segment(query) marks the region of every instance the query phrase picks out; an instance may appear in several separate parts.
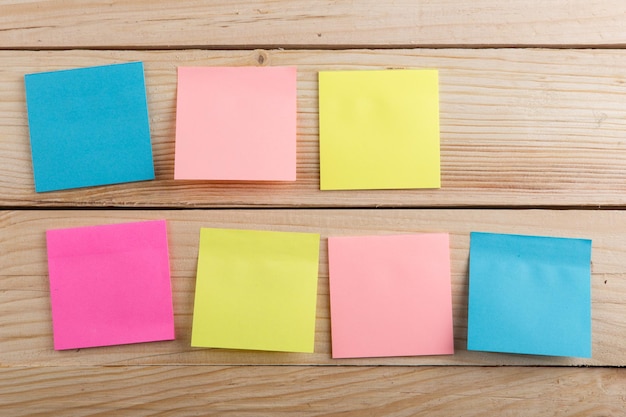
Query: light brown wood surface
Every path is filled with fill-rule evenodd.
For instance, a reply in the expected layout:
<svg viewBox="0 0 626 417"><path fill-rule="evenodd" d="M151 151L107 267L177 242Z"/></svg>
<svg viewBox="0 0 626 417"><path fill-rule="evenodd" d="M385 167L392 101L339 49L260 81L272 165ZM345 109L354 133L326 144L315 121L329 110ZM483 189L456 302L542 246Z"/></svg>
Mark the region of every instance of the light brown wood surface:
<svg viewBox="0 0 626 417"><path fill-rule="evenodd" d="M0 101L0 202L4 206L41 205L52 206L101 205L167 207L180 205L191 206L347 207L362 206L456 207L461 206L622 206L626 204L626 156L623 152L626 126L626 55L617 50L550 50L500 49L492 50L421 50L275 51L92 51L0 52L0 84L4 93ZM155 161L156 181L38 194L34 192L24 97L23 77L25 73L128 61L141 60L145 63ZM319 191L319 176L317 71L337 69L376 69L389 68L436 68L440 70L442 188L437 190L371 191ZM298 148L297 181L292 183L173 181L176 83L176 66L229 65L261 65L292 65L298 67Z"/></svg>
<svg viewBox="0 0 626 417"><path fill-rule="evenodd" d="M332 0L320 2L303 0L168 1L164 0L65 1L1 0L0 5L0 45L12 48L89 48L93 47L150 48L206 47L225 49L258 46L302 47L313 46L336 47L355 46L402 46L406 47L435 45L448 46L535 46L539 45L562 46L621 46L625 44L624 20L626 5L622 0L526 0L454 0L422 1Z"/></svg>
<svg viewBox="0 0 626 417"><path fill-rule="evenodd" d="M486 415L511 416L539 415L544 416L622 416L626 386L625 374L617 369L589 368L542 368L540 373L534 368L482 367L479 372L467 367L312 367L288 366L231 367L217 366L130 366L85 368L61 366L57 367L0 369L0 389L7 394L0 411L10 410L12 416L48 416L50 409L63 410L63 415L120 416L177 416L181 415L222 416L326 416L335 415L360 417L395 416L482 417Z"/></svg>
<svg viewBox="0 0 626 417"><path fill-rule="evenodd" d="M626 411L626 54L626 2L616 0L502 1L275 1L70 1L0 0L0 411L0 415L122 415L441 416L622 416ZM451 242L455 354L444 356L334 360L330 356L330 327L326 238L333 235L450 232ZM55 352L53 348L44 231L51 228L123 222L146 219L167 219L177 340L172 341ZM322 235L314 354L299 354L190 348L191 319L200 226L313 232ZM469 232L475 231L592 238L592 309L593 355L590 360L466 351ZM319 191L317 73L322 69L437 68L440 74L442 188L438 190ZM34 192L23 84L23 74L128 61L144 61L156 175L153 181L38 194ZM187 66L293 65L298 67L298 152L296 183L173 181L176 67Z"/></svg>
<svg viewBox="0 0 626 417"><path fill-rule="evenodd" d="M56 366L60 365L179 364L265 364L358 365L573 365L626 366L626 303L621 303L626 297L626 213L621 211L473 210L278 210L106 211L46 211L44 216L39 211L9 211L0 217L0 229L4 231L0 249L4 255L0 262L0 281L13 290L0 293L0 351L6 364ZM423 232L449 232L451 236L453 307L455 330L455 354L440 356L337 360L330 357L330 321L326 237L331 236L378 234L419 233ZM52 349L51 319L48 291L45 229L124 222L142 219L166 219L168 223L177 341L57 352ZM473 352L466 351L469 235L470 231L536 234L590 238L593 242L592 290L593 320L593 359L588 359ZM321 233L315 354L306 354L190 348L190 343L199 233L201 227L241 228ZM23 345L23 335L29 335L29 345Z"/></svg>

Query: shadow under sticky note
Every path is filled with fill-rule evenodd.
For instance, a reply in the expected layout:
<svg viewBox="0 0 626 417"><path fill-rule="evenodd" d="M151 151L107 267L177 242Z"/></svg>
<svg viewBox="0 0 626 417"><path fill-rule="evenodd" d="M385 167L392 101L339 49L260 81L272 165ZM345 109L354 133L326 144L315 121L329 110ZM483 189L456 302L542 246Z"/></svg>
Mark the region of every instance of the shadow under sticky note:
<svg viewBox="0 0 626 417"><path fill-rule="evenodd" d="M25 75L26 97L35 186L36 192L41 192L154 179L154 171L144 77L143 64L138 62L32 74Z"/></svg>
<svg viewBox="0 0 626 417"><path fill-rule="evenodd" d="M174 324L166 225L165 220L140 222L64 229L47 230L47 245L54 342L54 349L59 350L134 343L174 339Z"/></svg>
<svg viewBox="0 0 626 417"><path fill-rule="evenodd" d="M301 352L314 352L314 344L320 236L316 234L201 228L191 346L276 351Z"/></svg>
<svg viewBox="0 0 626 417"><path fill-rule="evenodd" d="M178 67L175 161L175 179L202 180L296 181L296 67Z"/></svg>
<svg viewBox="0 0 626 417"><path fill-rule="evenodd" d="M590 280L591 240L578 239L482 233L473 232L470 239L468 336L468 350L474 350L556 356L591 357L591 285Z"/></svg>
<svg viewBox="0 0 626 417"><path fill-rule="evenodd" d="M381 71L325 71L319 73L320 164L320 189L325 190L354 189L393 189L440 188L440 156L438 74L437 70L385 70Z"/></svg>
<svg viewBox="0 0 626 417"><path fill-rule="evenodd" d="M447 234L423 234L419 235L336 237L328 238L331 314L332 358L432 355L454 354L454 344L451 297L449 239Z"/></svg>

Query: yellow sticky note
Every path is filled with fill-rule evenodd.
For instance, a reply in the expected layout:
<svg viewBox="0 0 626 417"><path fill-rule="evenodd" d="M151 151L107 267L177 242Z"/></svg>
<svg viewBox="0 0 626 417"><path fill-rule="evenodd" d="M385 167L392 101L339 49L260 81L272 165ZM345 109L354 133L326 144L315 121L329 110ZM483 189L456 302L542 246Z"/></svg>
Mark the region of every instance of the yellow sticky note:
<svg viewBox="0 0 626 417"><path fill-rule="evenodd" d="M328 71L319 73L320 163L320 189L325 190L354 189L395 189L440 188L440 156L438 74L437 70L377 70L373 71Z"/></svg>
<svg viewBox="0 0 626 417"><path fill-rule="evenodd" d="M320 238L319 234L201 228L191 346L206 347L297 352L314 352L314 345L319 249Z"/></svg>

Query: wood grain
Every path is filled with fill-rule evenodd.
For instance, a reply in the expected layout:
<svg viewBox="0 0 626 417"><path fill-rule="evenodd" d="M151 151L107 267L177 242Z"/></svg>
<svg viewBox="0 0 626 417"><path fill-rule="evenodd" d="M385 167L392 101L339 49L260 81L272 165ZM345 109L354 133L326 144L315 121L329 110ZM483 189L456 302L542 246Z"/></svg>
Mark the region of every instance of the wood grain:
<svg viewBox="0 0 626 417"><path fill-rule="evenodd" d="M475 0L470 2L459 0L381 2L376 0L311 2L306 0L190 1L169 2L164 0L154 0L66 2L2 0L0 4L0 45L5 48L174 48L179 47L248 48L252 45L268 47L321 46L325 47L374 46L514 46L621 46L626 44L626 4L620 0L560 0L547 2L538 0L519 1Z"/></svg>
<svg viewBox="0 0 626 417"><path fill-rule="evenodd" d="M22 416L71 415L76 416L132 415L189 416L193 415L244 416L272 415L285 416L381 416L454 416L475 417L488 415L507 416L528 415L530 410L540 411L542 416L623 416L626 391L626 373L619 369L541 368L497 367L490 368L458 367L282 367L160 366L100 367L0 368L0 391L4 393L0 407L3 415Z"/></svg>
<svg viewBox="0 0 626 417"><path fill-rule="evenodd" d="M622 0L529 0L351 1L257 0L209 1L118 0L90 1L0 0L0 323L0 416L126 416L257 415L340 416L623 416L626 405L626 111L626 3ZM449 231L451 239L455 356L331 360L326 240L327 236ZM55 352L53 348L45 243L45 229L161 218L168 220L177 341ZM316 232L322 235L315 354L299 354L190 348L190 334L200 227L213 227ZM480 231L592 238L592 360L466 351L468 232ZM317 72L326 69L438 68L440 72L442 184L441 190L319 191ZM132 61L145 62L156 181L38 194L34 192L23 84L23 74ZM291 65L298 67L298 130L297 181L293 183L173 181L177 66Z"/></svg>
<svg viewBox="0 0 626 417"><path fill-rule="evenodd" d="M51 207L104 206L157 207L392 207L465 207L624 206L626 202L626 158L624 136L626 129L626 77L626 56L619 50L549 50L505 49L493 50L418 50L273 51L88 51L0 52L0 186L0 205L6 207L46 206ZM132 61L145 61L156 175L155 181L38 194L34 193L23 82L24 73ZM440 72L442 189L437 190L319 191L317 72L321 70L399 68L438 68ZM183 65L197 66L255 65L293 65L298 67L298 142L297 181L292 183L173 181L176 81L176 67Z"/></svg>
<svg viewBox="0 0 626 417"><path fill-rule="evenodd" d="M0 364L4 366L165 365L228 364L395 365L571 365L626 366L626 304L622 302L626 296L626 211L481 210L303 210L273 210L75 211L58 210L4 212L0 217L0 254ZM451 232L451 242L455 355L445 356L335 360L330 358L330 332L327 251L325 238L329 236L421 232ZM168 220L177 341L55 352L52 348L51 324L45 243L45 229L161 218ZM592 297L593 359L585 359L470 352L466 350L467 272L469 231L482 231L589 238L593 240ZM313 232L322 235L315 354L307 354L190 348L192 309L200 227L218 227Z"/></svg>

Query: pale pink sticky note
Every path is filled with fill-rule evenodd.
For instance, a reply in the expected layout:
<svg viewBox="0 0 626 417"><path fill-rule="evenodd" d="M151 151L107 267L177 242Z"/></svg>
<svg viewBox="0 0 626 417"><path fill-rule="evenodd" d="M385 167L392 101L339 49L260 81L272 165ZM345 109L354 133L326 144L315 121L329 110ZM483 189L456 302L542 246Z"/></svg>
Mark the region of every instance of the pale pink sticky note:
<svg viewBox="0 0 626 417"><path fill-rule="evenodd" d="M451 297L449 238L447 234L341 237L328 238L329 258L332 345L332 358L429 355L454 354L454 346Z"/></svg>
<svg viewBox="0 0 626 417"><path fill-rule="evenodd" d="M54 349L59 350L175 339L166 224L164 220L50 230L46 231L54 343Z"/></svg>
<svg viewBox="0 0 626 417"><path fill-rule="evenodd" d="M296 181L296 67L178 67L178 77L174 179L203 180L239 180Z"/></svg>

